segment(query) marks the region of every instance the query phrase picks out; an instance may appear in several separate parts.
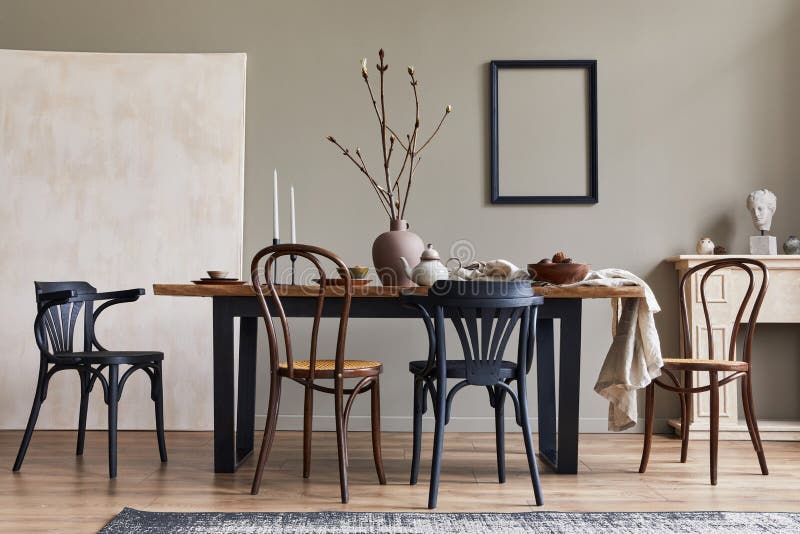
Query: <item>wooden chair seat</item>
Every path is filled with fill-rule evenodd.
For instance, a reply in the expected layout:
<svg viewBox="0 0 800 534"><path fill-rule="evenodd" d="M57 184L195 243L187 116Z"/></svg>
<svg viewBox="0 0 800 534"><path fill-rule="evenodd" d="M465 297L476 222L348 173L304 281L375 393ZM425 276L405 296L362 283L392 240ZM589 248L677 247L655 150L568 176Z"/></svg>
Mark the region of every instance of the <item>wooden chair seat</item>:
<svg viewBox="0 0 800 534"><path fill-rule="evenodd" d="M741 371L747 371L750 367L748 363L744 361L716 360L708 359L681 358L663 359L664 368L671 370L708 371L732 372Z"/></svg>
<svg viewBox="0 0 800 534"><path fill-rule="evenodd" d="M343 365L343 378L349 378L379 375L382 371L382 365L379 361L365 360L344 360ZM315 362L315 370L314 374L315 378L326 379L330 379L334 378L335 360L329 359L317 359ZM294 376L301 378L308 375L310 371L310 360L296 360L293 362L294 372ZM283 376L288 376L289 369L286 362L279 363L279 373Z"/></svg>
<svg viewBox="0 0 800 534"><path fill-rule="evenodd" d="M82 363L94 365L105 364L105 365L122 364L130 364L132 365L160 361L164 361L164 353L156 351L95 351L91 352L72 352L54 353L53 358L56 363L66 364L73 363Z"/></svg>
<svg viewBox="0 0 800 534"><path fill-rule="evenodd" d="M446 378L467 378L466 362L463 360L447 360L446 367ZM507 361L502 361L497 371L497 377L504 380L514 378L517 373L517 366L515 362ZM409 362L409 371L416 375L420 375L425 369L428 362L423 360L418 360ZM431 371L432 375L436 373L436 366Z"/></svg>

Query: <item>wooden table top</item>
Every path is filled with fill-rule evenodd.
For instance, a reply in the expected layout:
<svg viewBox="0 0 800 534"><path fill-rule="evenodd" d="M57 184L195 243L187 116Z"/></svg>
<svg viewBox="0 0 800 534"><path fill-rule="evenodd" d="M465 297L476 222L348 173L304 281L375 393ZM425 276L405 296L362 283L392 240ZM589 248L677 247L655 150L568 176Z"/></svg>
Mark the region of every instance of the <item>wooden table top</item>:
<svg viewBox="0 0 800 534"><path fill-rule="evenodd" d="M534 286L534 293L548 298L599 298L644 297L644 290L638 286L613 287L591 286L575 286L571 287L549 286ZM256 295L251 285L209 285L185 284L153 284L154 295L188 297L240 296L245 297ZM383 286L376 283L374 285L358 286L354 288L354 298L371 297L397 298L401 291L424 295L428 293L428 287L411 287ZM278 292L281 297L315 297L319 291L319 286L283 285L278 286ZM343 292L343 287L325 287L326 296L341 296Z"/></svg>

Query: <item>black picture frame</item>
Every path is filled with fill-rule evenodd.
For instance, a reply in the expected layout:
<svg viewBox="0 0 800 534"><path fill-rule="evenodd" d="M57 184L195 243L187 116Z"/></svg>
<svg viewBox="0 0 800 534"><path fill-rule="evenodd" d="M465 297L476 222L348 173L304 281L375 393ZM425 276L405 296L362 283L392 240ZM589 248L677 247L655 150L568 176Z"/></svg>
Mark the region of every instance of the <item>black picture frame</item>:
<svg viewBox="0 0 800 534"><path fill-rule="evenodd" d="M598 200L598 154L597 131L597 60L492 60L490 64L491 162L491 203L496 204L596 204ZM500 194L499 127L498 76L500 69L585 69L587 73L586 107L588 116L587 121L587 195L565 195L561 196L545 195L512 196Z"/></svg>

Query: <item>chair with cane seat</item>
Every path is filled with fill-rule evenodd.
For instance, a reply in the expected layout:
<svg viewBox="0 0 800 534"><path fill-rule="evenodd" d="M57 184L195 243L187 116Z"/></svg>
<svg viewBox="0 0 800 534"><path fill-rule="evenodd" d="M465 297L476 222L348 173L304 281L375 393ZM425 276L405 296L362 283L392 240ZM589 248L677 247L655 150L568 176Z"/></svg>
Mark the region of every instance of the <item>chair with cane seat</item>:
<svg viewBox="0 0 800 534"><path fill-rule="evenodd" d="M648 465L654 422L654 394L656 385L679 394L681 402L681 462L685 463L687 459L693 394L709 391L710 396L710 480L712 485L717 485L717 460L719 425L719 403L720 387L738 379L742 380L741 394L744 413L752 443L756 452L762 474L767 476L768 470L755 414L752 390L752 347L757 319L768 286L769 274L765 264L757 260L746 258L723 258L702 263L688 270L680 280L680 308L682 343L684 358L664 359L662 370L673 384L669 384L656 379L646 389L646 422L643 451L639 472L644 473ZM733 323L727 359L715 359L712 322L705 290L707 279L719 269L740 269L746 273L749 283ZM706 271L696 277L702 304L707 334L708 359L691 358L693 343L686 302L686 284L699 271ZM752 303L752 307L747 321L741 360L737 360L736 342L747 307ZM694 373L708 373L709 385L693 386ZM754 270L761 273L760 282L756 281ZM677 378L676 373L683 373L683 383Z"/></svg>
<svg viewBox="0 0 800 534"><path fill-rule="evenodd" d="M258 494L264 470L275 435L279 409L282 378L287 378L304 386L303 477L309 478L310 470L313 406L313 393L318 391L334 395L341 500L345 504L349 501L348 476L347 426L353 402L360 393L370 392L373 455L380 484L386 484L381 452L379 375L383 372L381 363L373 360L345 360L345 347L347 326L353 291L352 279L343 261L331 252L315 246L295 244L267 246L256 254L251 263L252 283L259 302L269 339L270 387L266 426L251 491L253 495ZM291 256L305 259L311 263L319 276L319 290L308 295L316 297L317 306L312 328L309 360L294 360L289 324L271 273L275 260L283 256ZM320 259L328 260L340 269L344 283L336 297L341 303L336 349L334 359L317 359L318 337L323 310L330 302L326 302L326 275ZM284 361L280 356L281 351L272 314L278 315L284 340ZM353 388L345 388L345 379L358 379ZM333 380L333 387L318 384L318 380Z"/></svg>

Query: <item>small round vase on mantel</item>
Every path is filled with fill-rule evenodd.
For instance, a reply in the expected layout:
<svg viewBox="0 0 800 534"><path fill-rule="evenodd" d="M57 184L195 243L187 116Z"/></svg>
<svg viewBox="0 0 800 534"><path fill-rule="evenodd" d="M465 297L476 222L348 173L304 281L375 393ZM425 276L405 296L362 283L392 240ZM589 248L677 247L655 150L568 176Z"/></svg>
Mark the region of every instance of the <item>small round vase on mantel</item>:
<svg viewBox="0 0 800 534"><path fill-rule="evenodd" d="M407 258L412 269L417 264L425 248L423 240L419 236L408 230L409 226L406 220L400 219L390 219L390 230L379 235L375 240L372 247L373 264L381 282L385 286L398 286L407 287L416 285L407 276L401 257Z"/></svg>
<svg viewBox="0 0 800 534"><path fill-rule="evenodd" d="M783 244L783 248L784 252L788 255L795 255L800 254L800 239L794 235L790 235Z"/></svg>

